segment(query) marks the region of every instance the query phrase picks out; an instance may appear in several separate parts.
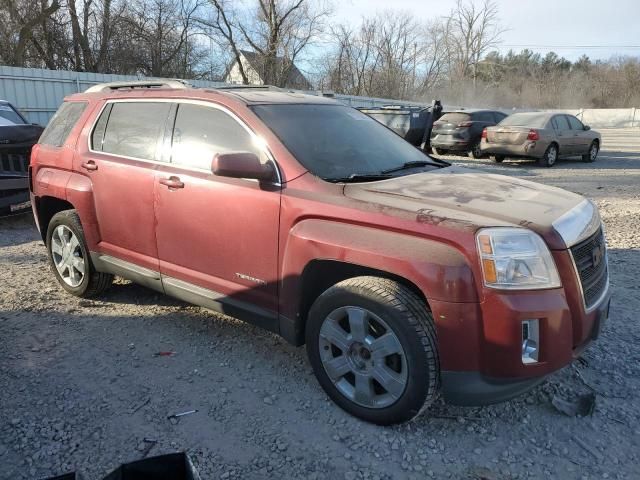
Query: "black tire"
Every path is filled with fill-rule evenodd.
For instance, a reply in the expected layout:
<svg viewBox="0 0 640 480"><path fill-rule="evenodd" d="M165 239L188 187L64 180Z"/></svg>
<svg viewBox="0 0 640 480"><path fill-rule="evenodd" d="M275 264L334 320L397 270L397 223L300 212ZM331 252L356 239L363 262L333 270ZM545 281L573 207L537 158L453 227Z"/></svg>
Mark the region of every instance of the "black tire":
<svg viewBox="0 0 640 480"><path fill-rule="evenodd" d="M469 157L473 158L474 159L481 159L485 156L482 151L480 147L480 142L476 142L469 151L468 153Z"/></svg>
<svg viewBox="0 0 640 480"><path fill-rule="evenodd" d="M595 161L597 157L599 150L599 144L598 142L594 140L591 144L587 153L583 155L582 156L582 161L586 163L591 163Z"/></svg>
<svg viewBox="0 0 640 480"><path fill-rule="evenodd" d="M555 143L551 143L545 152L543 157L538 160L539 165L548 168L552 167L556 164L558 157L559 152L558 147Z"/></svg>
<svg viewBox="0 0 640 480"><path fill-rule="evenodd" d="M505 156L501 155L494 155L493 157L494 161L498 163L502 163L505 159Z"/></svg>
<svg viewBox="0 0 640 480"><path fill-rule="evenodd" d="M443 155L447 154L447 150L441 149L443 148L432 147L433 152L437 155Z"/></svg>
<svg viewBox="0 0 640 480"><path fill-rule="evenodd" d="M309 312L306 330L306 343L308 355L315 374L321 386L336 404L349 413L366 421L381 425L388 425L407 421L424 411L436 399L440 386L440 370L434 322L427 305L411 290L395 281L376 277L363 276L345 280L331 287L316 299ZM407 375L404 390L393 403L383 408L368 408L357 403L346 396L338 389L327 373L322 363L320 341L320 332L323 324L330 313L347 306L352 308L368 310L386 322L401 345L406 361Z"/></svg>
<svg viewBox="0 0 640 480"><path fill-rule="evenodd" d="M84 298L89 298L99 295L107 289L112 283L113 279L113 275L96 271L93 265L87 248L84 234L79 217L75 210L65 210L55 214L49 223L46 236L46 244L49 261L51 269L61 286L68 292L76 296ZM85 273L79 285L75 286L69 285L62 277L55 264L53 257L52 244L53 246L52 238L54 231L61 225L69 229L75 236L78 240L78 244L79 254L84 261Z"/></svg>

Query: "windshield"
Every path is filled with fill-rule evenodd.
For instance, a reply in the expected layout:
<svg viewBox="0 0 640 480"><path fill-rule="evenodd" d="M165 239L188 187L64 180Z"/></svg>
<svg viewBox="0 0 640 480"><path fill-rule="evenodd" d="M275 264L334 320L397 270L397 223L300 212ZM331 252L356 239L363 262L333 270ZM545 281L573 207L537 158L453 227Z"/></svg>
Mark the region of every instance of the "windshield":
<svg viewBox="0 0 640 480"><path fill-rule="evenodd" d="M7 121L12 123L7 124L9 125L12 124L21 125L26 124L24 120L10 105L6 104L0 104L0 119L5 119L4 125L7 125L6 120Z"/></svg>
<svg viewBox="0 0 640 480"><path fill-rule="evenodd" d="M339 105L275 104L252 106L254 111L279 138L302 165L314 174L328 180L348 177L352 175L377 175L389 170L398 168L409 162L433 162L435 166L424 166L420 168L441 168L435 161L372 118L352 108ZM395 175L404 174L399 171Z"/></svg>
<svg viewBox="0 0 640 480"><path fill-rule="evenodd" d="M501 126L521 126L528 127L543 128L546 126L548 119L548 114L542 113L517 113L507 117L498 124Z"/></svg>

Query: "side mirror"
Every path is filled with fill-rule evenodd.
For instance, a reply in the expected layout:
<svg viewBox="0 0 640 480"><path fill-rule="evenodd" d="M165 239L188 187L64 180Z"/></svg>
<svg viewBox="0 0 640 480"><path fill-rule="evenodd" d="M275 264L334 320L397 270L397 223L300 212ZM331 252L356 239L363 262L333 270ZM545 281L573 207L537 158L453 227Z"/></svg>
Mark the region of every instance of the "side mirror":
<svg viewBox="0 0 640 480"><path fill-rule="evenodd" d="M584 130L587 131L591 129L592 128L588 125L584 125Z"/></svg>
<svg viewBox="0 0 640 480"><path fill-rule="evenodd" d="M211 170L214 175L234 178L255 179L261 181L271 181L275 179L275 172L272 163L265 164L261 163L257 155L250 152L231 152L229 153L219 153L215 155L212 161Z"/></svg>

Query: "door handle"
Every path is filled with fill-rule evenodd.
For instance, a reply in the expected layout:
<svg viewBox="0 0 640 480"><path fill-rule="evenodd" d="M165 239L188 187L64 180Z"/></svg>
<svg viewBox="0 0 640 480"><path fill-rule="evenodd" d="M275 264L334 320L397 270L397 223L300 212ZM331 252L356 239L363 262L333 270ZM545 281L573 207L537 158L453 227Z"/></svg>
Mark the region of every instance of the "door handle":
<svg viewBox="0 0 640 480"><path fill-rule="evenodd" d="M89 161L82 163L81 166L87 170L92 171L94 171L98 169L98 167L94 161L93 160L89 160Z"/></svg>
<svg viewBox="0 0 640 480"><path fill-rule="evenodd" d="M158 181L162 184L166 186L171 189L175 189L184 188L184 183L182 182L181 181L179 177L173 176L168 177L170 178L163 178Z"/></svg>

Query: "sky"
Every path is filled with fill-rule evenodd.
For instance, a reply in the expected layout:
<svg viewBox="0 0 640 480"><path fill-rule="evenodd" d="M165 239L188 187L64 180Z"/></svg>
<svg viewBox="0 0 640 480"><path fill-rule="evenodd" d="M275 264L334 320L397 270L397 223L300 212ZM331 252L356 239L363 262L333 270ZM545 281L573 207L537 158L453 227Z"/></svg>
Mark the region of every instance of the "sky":
<svg viewBox="0 0 640 480"><path fill-rule="evenodd" d="M532 50L543 54L552 50L572 61L585 54L594 59L606 59L616 55L640 56L640 0L496 0L501 24L507 30L502 36L502 46L499 50L505 53L511 48L518 52L527 46ZM361 18L388 9L410 11L418 20L428 20L435 17L447 15L455 5L456 0L338 0L335 4L337 18L357 25ZM631 44L636 48L620 48ZM476 0L479 5L482 0Z"/></svg>

